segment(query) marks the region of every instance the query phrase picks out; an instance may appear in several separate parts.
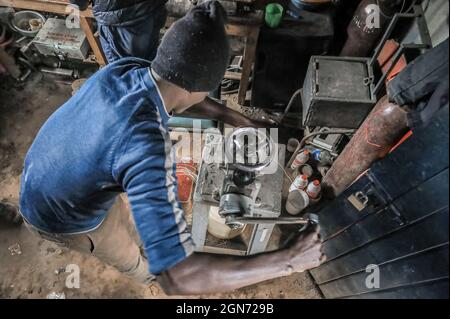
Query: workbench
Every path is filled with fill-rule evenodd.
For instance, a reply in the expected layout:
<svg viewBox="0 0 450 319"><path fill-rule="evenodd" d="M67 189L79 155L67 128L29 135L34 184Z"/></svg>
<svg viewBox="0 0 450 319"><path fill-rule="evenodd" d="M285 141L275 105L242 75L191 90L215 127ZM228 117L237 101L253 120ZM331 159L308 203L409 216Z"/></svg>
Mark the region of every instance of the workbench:
<svg viewBox="0 0 450 319"><path fill-rule="evenodd" d="M244 17L229 17L226 27L226 31L228 35L233 36L245 37L246 41L244 50L243 59L242 72L238 73L228 72L225 77L240 80L240 84L238 92L238 103L244 105L247 90L249 85L252 68L254 63L257 43L259 34L259 30L263 20L263 15L261 11L255 14L249 14ZM73 13L66 0L0 0L0 6L39 11L63 15L68 15ZM80 12L80 26L85 33L90 46L97 62L101 66L107 65L107 61L101 48L98 36L94 33L93 22L94 15L91 6L86 10ZM173 17L168 17L166 24L167 27L177 19Z"/></svg>

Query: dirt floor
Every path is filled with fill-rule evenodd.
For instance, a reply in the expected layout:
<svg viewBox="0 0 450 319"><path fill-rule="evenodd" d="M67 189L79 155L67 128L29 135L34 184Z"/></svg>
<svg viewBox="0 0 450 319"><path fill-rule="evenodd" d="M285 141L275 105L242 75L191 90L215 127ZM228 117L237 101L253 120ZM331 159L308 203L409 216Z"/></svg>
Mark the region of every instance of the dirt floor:
<svg viewBox="0 0 450 319"><path fill-rule="evenodd" d="M14 227L0 222L0 298L45 298L52 293L64 293L66 298L165 298L166 296L158 286L147 286L137 283L122 275L114 269L101 263L94 257L70 251L62 250L57 246L47 241L38 239L28 232L24 226ZM0 78L0 200L5 199L17 203L23 159L36 134L41 126L52 113L71 96L71 84L50 78L35 76L28 80L25 86L12 88L9 82ZM200 296L204 298L321 298L319 293L308 274L305 273L270 281L228 293ZM67 274L64 270L70 264L78 264L81 273L79 289L70 289L65 286Z"/></svg>

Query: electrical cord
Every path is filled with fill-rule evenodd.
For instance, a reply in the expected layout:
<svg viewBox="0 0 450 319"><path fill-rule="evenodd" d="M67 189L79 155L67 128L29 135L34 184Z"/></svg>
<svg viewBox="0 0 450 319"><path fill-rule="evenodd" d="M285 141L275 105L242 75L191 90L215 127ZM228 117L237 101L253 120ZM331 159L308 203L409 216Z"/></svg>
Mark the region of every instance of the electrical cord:
<svg viewBox="0 0 450 319"><path fill-rule="evenodd" d="M282 123L285 117L290 110L292 106L294 101L298 94L300 94L302 91L302 89L298 89L298 90L294 92L284 112L279 121L281 123Z"/></svg>

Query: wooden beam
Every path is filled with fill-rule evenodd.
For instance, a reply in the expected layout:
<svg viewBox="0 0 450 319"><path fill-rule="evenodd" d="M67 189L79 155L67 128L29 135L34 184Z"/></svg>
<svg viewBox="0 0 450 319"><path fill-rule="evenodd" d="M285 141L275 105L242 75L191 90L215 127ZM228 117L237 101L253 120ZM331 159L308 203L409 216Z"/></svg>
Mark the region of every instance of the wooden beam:
<svg viewBox="0 0 450 319"><path fill-rule="evenodd" d="M69 5L68 1L54 0L49 1L37 0L0 0L0 6L11 7L16 8L47 12L56 14L67 15L72 12L67 9ZM90 6L86 11L80 11L80 17L86 17L93 18L93 12Z"/></svg>
<svg viewBox="0 0 450 319"><path fill-rule="evenodd" d="M242 73L241 80L238 93L238 102L240 105L244 105L246 94L249 84L249 80L255 58L257 43L259 35L259 31L260 31L259 27L253 27L250 35L246 39L246 43L244 51L243 60Z"/></svg>
<svg viewBox="0 0 450 319"><path fill-rule="evenodd" d="M259 25L258 27L246 25L242 25L232 24L227 23L225 26L226 33L229 35L234 36L247 37L251 35L252 31L255 27L259 29Z"/></svg>
<svg viewBox="0 0 450 319"><path fill-rule="evenodd" d="M94 54L99 65L103 66L107 64L107 62L100 44L98 38L94 36L92 24L92 20L85 17L80 17L80 25L86 35L87 39Z"/></svg>

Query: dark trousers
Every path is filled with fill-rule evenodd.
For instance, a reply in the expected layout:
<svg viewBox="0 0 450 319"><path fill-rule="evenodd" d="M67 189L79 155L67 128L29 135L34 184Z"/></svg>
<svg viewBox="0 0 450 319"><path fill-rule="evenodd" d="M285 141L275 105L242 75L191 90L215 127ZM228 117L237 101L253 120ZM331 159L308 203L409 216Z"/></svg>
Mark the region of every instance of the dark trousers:
<svg viewBox="0 0 450 319"><path fill-rule="evenodd" d="M402 106L410 107L407 114L409 127L414 130L419 127L426 126L440 109L448 105L449 101L449 75L448 71L449 67L449 40L447 39L438 45L416 59L411 63L398 75L388 84L388 95L390 100Z"/></svg>
<svg viewBox="0 0 450 319"><path fill-rule="evenodd" d="M159 41L159 36L160 30L165 24L167 13L165 6L161 6L160 8L156 8L146 17L130 25L118 26L112 26L99 24L99 32L101 45L109 64L123 57L136 57L152 61L155 56Z"/></svg>

